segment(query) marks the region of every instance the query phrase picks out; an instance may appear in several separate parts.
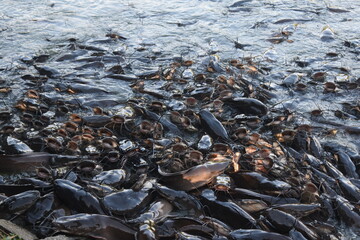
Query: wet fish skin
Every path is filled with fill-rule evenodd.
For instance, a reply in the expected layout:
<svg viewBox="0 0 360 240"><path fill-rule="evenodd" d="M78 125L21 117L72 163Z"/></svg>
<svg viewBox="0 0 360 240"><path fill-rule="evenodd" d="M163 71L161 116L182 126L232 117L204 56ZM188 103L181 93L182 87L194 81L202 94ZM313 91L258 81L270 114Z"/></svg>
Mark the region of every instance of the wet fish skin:
<svg viewBox="0 0 360 240"><path fill-rule="evenodd" d="M350 226L358 233L360 233L360 214L358 210L346 199L341 196L337 195L334 200L335 204L335 208L341 220L343 221Z"/></svg>
<svg viewBox="0 0 360 240"><path fill-rule="evenodd" d="M298 231L294 229L293 229L289 232L289 237L290 235L291 239L296 240L294 239L299 240L306 240L308 239L304 237L303 234Z"/></svg>
<svg viewBox="0 0 360 240"><path fill-rule="evenodd" d="M356 186L348 179L344 177L337 179L337 182L344 196L349 200L357 202L360 201L360 189Z"/></svg>
<svg viewBox="0 0 360 240"><path fill-rule="evenodd" d="M315 240L319 239L319 236L314 232L307 227L302 221L297 219L293 216L289 214L279 210L273 209L268 209L264 214L268 220L279 232L283 233L287 233L294 228L302 234L308 239Z"/></svg>
<svg viewBox="0 0 360 240"><path fill-rule="evenodd" d="M40 198L40 192L36 190L29 190L6 198L0 202L0 217L3 218L7 218L14 214L21 214L23 213L33 205L34 205L36 201Z"/></svg>
<svg viewBox="0 0 360 240"><path fill-rule="evenodd" d="M200 215L201 212L202 214L202 207L198 199L189 194L184 191L179 191L163 186L159 185L155 185L156 190L161 196L165 198L173 204L178 208L183 211L189 211L187 212L193 211L195 215Z"/></svg>
<svg viewBox="0 0 360 240"><path fill-rule="evenodd" d="M266 115L268 111L268 109L265 105L265 104L258 100L253 98L237 97L236 98L228 99L224 99L224 103L237 110L239 114L243 114L248 115L257 116L261 117Z"/></svg>
<svg viewBox="0 0 360 240"><path fill-rule="evenodd" d="M333 206L332 199L332 195L329 195L325 193L324 193L320 195L319 200L322 205L322 209L321 214L327 221L327 219L335 217L335 210ZM335 195L337 195L336 193Z"/></svg>
<svg viewBox="0 0 360 240"><path fill-rule="evenodd" d="M305 153L304 155L304 159L310 164L310 166L316 169L321 168L319 167L323 164L323 160L322 162L319 158L317 158L310 154Z"/></svg>
<svg viewBox="0 0 360 240"><path fill-rule="evenodd" d="M201 119L201 123L206 132L213 138L215 139L230 140L230 139L226 130L219 120L210 112L206 110L201 110L199 113Z"/></svg>
<svg viewBox="0 0 360 240"><path fill-rule="evenodd" d="M54 182L54 191L57 197L63 201L66 205L72 209L74 209L79 212L88 213L94 213L105 214L105 212L102 208L98 199L94 196L88 192L84 190L81 186L68 180L62 179L56 179Z"/></svg>
<svg viewBox="0 0 360 240"><path fill-rule="evenodd" d="M336 181L335 179L329 176L325 173L321 171L320 171L314 167L312 166L310 166L311 171L312 169L313 174L317 176L317 178L321 180L324 179L327 183L331 185L335 185Z"/></svg>
<svg viewBox="0 0 360 240"><path fill-rule="evenodd" d="M258 193L247 189L241 188L235 188L228 192L234 197L248 198L255 199L259 199L271 205L278 204L282 204L299 203L299 200L298 200L294 198L288 198L276 197L268 195Z"/></svg>
<svg viewBox="0 0 360 240"><path fill-rule="evenodd" d="M0 172L13 172L30 171L34 171L36 167L49 165L52 158L56 156L55 154L51 154L46 152L28 152L30 153L26 153L14 155L0 155L0 162L1 166L0 168Z"/></svg>
<svg viewBox="0 0 360 240"><path fill-rule="evenodd" d="M243 199L239 200L231 200L238 205L246 211L253 216L258 216L261 212L269 207L264 201L255 199Z"/></svg>
<svg viewBox="0 0 360 240"><path fill-rule="evenodd" d="M310 152L317 158L321 158L323 156L324 150L322 147L320 142L318 138L314 136L311 136L310 139L310 145L309 143Z"/></svg>
<svg viewBox="0 0 360 240"><path fill-rule="evenodd" d="M192 225L198 225L202 226L204 224L198 218L188 217L175 217L173 218L169 218L164 221L157 229L159 236L174 239L174 235L176 234L177 229L179 229L185 226Z"/></svg>
<svg viewBox="0 0 360 240"><path fill-rule="evenodd" d="M317 211L321 210L321 205L317 203L313 204L283 204L274 206L273 209L277 209L283 211L292 215L295 217L304 217L309 215Z"/></svg>
<svg viewBox="0 0 360 240"><path fill-rule="evenodd" d="M228 160L223 162L209 162L190 168L190 169L175 173L167 173L162 171L159 166L158 171L162 176L161 180L165 185L177 190L184 191L188 191L196 189L203 186L212 181L215 177L219 175L229 166L230 162Z"/></svg>
<svg viewBox="0 0 360 240"><path fill-rule="evenodd" d="M222 221L230 226L235 228L239 228L254 229L259 228L255 219L249 214L239 206L232 202L224 202L220 201L208 196L208 192L204 193L200 196L200 200L204 206L204 209L207 214L216 218ZM203 190L206 191L208 190Z"/></svg>
<svg viewBox="0 0 360 240"><path fill-rule="evenodd" d="M280 180L271 180L265 176L257 172L238 172L231 175L231 177L235 180L235 184L239 187L241 187L249 189L253 189L271 191L279 191L288 190L292 187L289 184Z"/></svg>
<svg viewBox="0 0 360 240"><path fill-rule="evenodd" d="M128 223L136 223L141 224L150 221L157 223L167 217L172 210L173 210L173 206L171 203L164 199L160 199L151 205L149 209L138 217L134 219L129 220Z"/></svg>
<svg viewBox="0 0 360 240"><path fill-rule="evenodd" d="M336 154L338 158L339 164L340 165L339 167L342 171L347 177L352 178L358 179L359 177L359 176L356 171L356 167L354 163L351 159L346 153L342 151L338 151Z"/></svg>
<svg viewBox="0 0 360 240"><path fill-rule="evenodd" d="M107 116L99 115L95 115L93 116L86 116L82 118L84 122L85 125L92 127L102 127L111 122L111 117Z"/></svg>
<svg viewBox="0 0 360 240"><path fill-rule="evenodd" d="M116 240L120 239L125 240L135 240L135 231L123 223L120 219L109 216L97 214L86 214L83 213L79 214L60 217L53 221L53 224L57 231L88 237L91 237L97 239Z"/></svg>
<svg viewBox="0 0 360 240"><path fill-rule="evenodd" d="M105 196L102 202L104 207L114 215L119 216L133 217L137 213L142 211L147 208L147 207L151 202L154 196L147 190L143 189L136 191L129 189L124 189L121 191L115 192Z"/></svg>
<svg viewBox="0 0 360 240"><path fill-rule="evenodd" d="M50 78L58 77L60 76L60 72L55 69L45 66L38 66L34 65L34 68L38 71L40 75L44 75Z"/></svg>
<svg viewBox="0 0 360 240"><path fill-rule="evenodd" d="M277 233L269 232L261 230L255 229L257 230L251 230L239 229L231 232L230 233L230 237L234 240L291 240L291 238L281 234Z"/></svg>
<svg viewBox="0 0 360 240"><path fill-rule="evenodd" d="M346 178L345 177L342 172L337 169L333 164L328 161L325 161L323 162L326 168L328 174L332 177L336 179L342 178Z"/></svg>
<svg viewBox="0 0 360 240"><path fill-rule="evenodd" d="M51 212L54 204L54 193L52 192L48 194L44 196L43 196L39 199L36 202L26 213L26 219L29 223L34 224L35 224L46 216Z"/></svg>

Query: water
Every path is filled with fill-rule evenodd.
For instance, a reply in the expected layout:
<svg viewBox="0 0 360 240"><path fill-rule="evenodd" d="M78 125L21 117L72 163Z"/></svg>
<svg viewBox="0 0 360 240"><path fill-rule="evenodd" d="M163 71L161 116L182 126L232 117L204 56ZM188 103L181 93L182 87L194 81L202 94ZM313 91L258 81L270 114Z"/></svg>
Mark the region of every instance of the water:
<svg viewBox="0 0 360 240"><path fill-rule="evenodd" d="M347 0L341 1L294 0L240 1L229 0L219 1L164 1L122 1L114 0L92 1L85 0L73 1L22 1L21 5L9 0L2 0L0 14L0 75L3 88L9 87L13 90L8 94L1 93L4 100L1 104L1 109L8 108L18 100L27 90L19 76L36 72L33 68L27 68L20 60L43 54L49 54L52 60L67 52L68 39L75 38L79 42L99 46L108 52L121 51L124 58L122 66L128 66L125 70L126 74L146 72L171 63L175 57L181 56L184 60L193 60L195 73L202 73L204 68L201 64L207 56L215 53L225 63L232 59L242 59L248 56L268 72L256 80L268 87L277 97L271 101L278 108L284 107L299 113L298 122L306 124L313 124L309 112L321 109L325 118L338 123L359 127L357 120L352 118L344 120L334 117L334 110L344 110L344 103L351 103L349 108L356 106L358 102L359 87L351 91L345 87L336 89L336 93L323 94L323 84L309 85L313 73L323 71L327 73L326 81L342 84L355 83L360 75L359 61L360 45L359 33L360 19L360 2ZM89 80L94 86L114 94L122 103L132 94L127 82L108 80L104 82L100 73L94 70L82 72L93 77L96 81ZM294 87L280 87L284 78L294 73L299 76L298 81L309 86L305 92L294 91ZM48 66L55 67L63 74L74 74L73 68L85 63L61 63L49 60ZM128 39L124 41L107 41L105 35L109 33L116 33ZM345 135L358 150L358 138ZM118 87L116 95L112 86ZM235 47L234 41L241 44ZM335 127L327 124L326 128Z"/></svg>
<svg viewBox="0 0 360 240"><path fill-rule="evenodd" d="M120 50L124 52L126 64L131 64L134 73L170 63L175 55L200 62L203 57L215 52L224 61L252 56L259 64L264 63L272 70L265 79L266 83L275 89L287 75L294 72L307 75L317 71L326 71L330 82L342 77L349 81L355 81L359 74L359 43L358 28L360 21L360 2L347 0L343 1L291 0L256 1L236 1L232 0L218 1L167 1L163 0L153 1L119 1L115 0L93 1L84 0L76 1L22 1L22 4L16 4L12 1L2 0L0 16L0 69L21 69L20 58L43 54L52 54L62 52L69 38L75 38L79 41L86 41L104 38L107 33L117 33L127 38L126 41L115 44L101 44L108 51ZM320 106L325 110L334 110L332 104L327 104L329 99L314 103L312 99L321 93L322 88L304 97L291 96L291 101L287 103L288 93L281 87L278 102L283 101L292 110L303 104L303 113ZM2 77L10 76L6 84L14 86L21 83L13 78L13 71L2 71ZM274 35L289 30L292 34L287 38L283 38L279 44L273 43ZM321 37L322 31L327 28L334 33L332 41L323 41ZM339 100L355 101L353 94L340 94ZM303 61L311 63L309 67L302 68L297 65L295 61ZM349 41L357 46L355 49L344 46L344 41ZM234 41L243 44L244 48L235 48ZM156 59L156 61L139 61L139 58ZM339 55L331 58L326 55L333 52ZM349 72L341 72L338 68L347 68ZM141 52L135 50L143 48ZM69 66L61 65L65 69Z"/></svg>
<svg viewBox="0 0 360 240"><path fill-rule="evenodd" d="M12 1L1 0L0 24L1 38L0 42L2 62L11 63L22 55L45 52L70 38L76 38L84 40L102 37L108 32L117 32L128 38L130 53L139 43L149 43L154 44L148 51L160 51L162 55L187 54L199 55L211 49L217 49L225 56L260 55L270 48L279 52L279 57L282 61L291 60L293 56L310 57L315 50L319 55L335 43L324 43L320 41L319 36L323 27L330 26L336 33L336 42L358 37L356 27L359 22L360 3L356 1L319 1L302 0L244 1L236 7L229 8L235 1L167 1L163 0L155 1L117 1L113 0L93 1L22 1L22 4L16 4ZM292 38L294 43L285 45L275 45L265 40L275 33L287 26L297 24L296 30ZM243 50L235 50L231 40L237 40L241 43L251 45ZM330 12L326 6L331 6L350 11L343 13ZM278 20L290 19L295 21L276 24Z"/></svg>
<svg viewBox="0 0 360 240"><path fill-rule="evenodd" d="M359 107L359 88L351 90L345 86L349 83L359 83L360 39L359 35L360 17L360 1L346 0L330 1L310 0L252 0L246 1L225 0L221 1L191 0L137 0L133 1L115 0L52 0L24 1L1 0L0 5L0 87L11 87L12 91L8 94L0 92L0 109L9 109L30 87L19 77L27 73L35 74L35 69L27 67L20 59L29 58L42 54L50 54L50 60L46 65L58 69L62 75L79 72L84 74L82 81L107 92L121 103L131 96L132 92L126 81L103 80L103 75L96 70L74 71L74 67L79 67L85 63L64 62L60 64L54 60L67 52L68 39L75 38L79 42L101 47L108 52L122 51L123 60L120 65L127 66L124 73L128 74L145 72L171 63L175 57L196 61L193 69L197 74L204 70L201 62L212 54L218 55L225 65L229 60L249 57L267 72L254 80L268 87L276 96L271 102L275 108L285 108L296 112L296 124L311 124L329 129L338 127L333 124L325 124L314 119L309 112L320 109L323 113L323 119L342 125L360 127L358 121L359 117L344 119L333 116L336 110L343 111L353 114L360 113L344 109L344 103ZM323 94L323 83L311 84L311 75L321 71L327 72L326 81L336 82L338 88L335 93ZM360 152L360 141L357 136L342 131L332 140L343 143L356 152ZM299 82L309 85L305 92L295 91L293 86L287 87L281 85L284 78L293 73L299 74ZM91 95L79 94L79 101L93 108L89 101L102 99L104 93L94 93ZM109 42L104 40L107 33L116 33L128 39L123 41ZM62 84L74 84L64 77ZM329 140L327 135L322 135L320 140ZM105 63L105 68L113 65ZM235 41L240 44L236 48ZM154 82L153 87L160 83Z"/></svg>

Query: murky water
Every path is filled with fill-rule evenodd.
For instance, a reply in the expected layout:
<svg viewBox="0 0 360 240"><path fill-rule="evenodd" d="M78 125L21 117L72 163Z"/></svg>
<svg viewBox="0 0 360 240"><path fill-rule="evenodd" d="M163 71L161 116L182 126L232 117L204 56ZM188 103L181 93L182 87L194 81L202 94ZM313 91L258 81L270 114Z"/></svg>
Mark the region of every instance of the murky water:
<svg viewBox="0 0 360 240"><path fill-rule="evenodd" d="M37 75L37 70L23 62L43 53L50 56L45 65L58 70L62 80L50 79L42 90L53 98L59 98L71 101L75 99L73 95L64 95L64 91L57 90L71 86L73 90L79 89L76 99L84 108L78 111L90 112L92 107L100 105L105 108L115 108L125 102L133 94L128 81L107 78L104 70L118 64L122 66L126 75L140 74L166 67L176 59L191 60L196 63L190 68L197 74L205 72L204 62L210 55L215 54L221 58L220 64L225 70L231 58L241 61L250 57L261 72L249 80L267 89L275 95L267 102L274 110L285 108L296 113L295 124L308 124L326 130L318 136L325 141L336 141L352 150L356 153L360 152L359 128L360 110L360 66L360 1L346 0L331 1L309 0L226 0L222 1L192 0L167 1L163 0L139 0L135 1L115 0L80 0L76 1L64 0L20 1L0 0L0 91L0 110L9 109L30 89L34 87L21 77L27 74ZM91 51L77 52L76 61L58 61L60 57L73 52L69 49L70 39L87 46L97 47L109 57L96 59ZM333 93L330 84L328 91L324 93L324 83L313 74L326 72L325 82L335 83L336 88ZM165 85L167 81L147 81L149 89L159 90L159 86ZM127 39L113 41L105 36L110 33L115 33ZM325 131L338 128L340 133L335 136L328 136ZM171 101L171 94L166 91L160 91L166 100ZM99 66L83 67L90 62L101 62ZM319 118L310 113L316 109L322 113ZM300 83L307 87L305 91L300 91ZM345 127L354 127L352 131ZM84 85L92 88L85 89Z"/></svg>

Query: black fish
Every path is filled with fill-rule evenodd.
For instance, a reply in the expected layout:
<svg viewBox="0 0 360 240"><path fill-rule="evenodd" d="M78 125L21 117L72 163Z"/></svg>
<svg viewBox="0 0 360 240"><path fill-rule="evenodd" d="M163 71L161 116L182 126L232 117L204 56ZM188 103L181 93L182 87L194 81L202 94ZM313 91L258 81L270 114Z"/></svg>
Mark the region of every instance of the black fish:
<svg viewBox="0 0 360 240"><path fill-rule="evenodd" d="M262 116L266 115L268 111L267 107L260 101L256 99L251 98L247 98L240 97L231 99L225 101L225 104L227 104L231 107L237 110L239 114Z"/></svg>
<svg viewBox="0 0 360 240"><path fill-rule="evenodd" d="M98 199L90 193L86 191L79 185L67 180L62 179L58 179L54 181L54 186L55 194L69 207L79 212L86 213L94 213L105 214L102 208Z"/></svg>
<svg viewBox="0 0 360 240"><path fill-rule="evenodd" d="M208 134L215 139L217 139L219 138L223 140L230 140L230 139L226 130L219 120L217 120L213 114L206 110L201 110L199 113L201 119L201 123L203 127Z"/></svg>
<svg viewBox="0 0 360 240"><path fill-rule="evenodd" d="M230 234L231 238L235 240L239 239L256 240L290 240L292 239L288 237L278 233L267 232L262 230L254 229L246 229L248 230L241 229L237 229L239 230L232 231Z"/></svg>
<svg viewBox="0 0 360 240"><path fill-rule="evenodd" d="M204 206L204 211L205 209L206 214L210 215L222 221L232 227L237 228L253 229L258 228L257 224L255 219L239 206L232 202L223 202L215 199L211 190L208 189L203 191L203 193L200 197L200 200Z"/></svg>

